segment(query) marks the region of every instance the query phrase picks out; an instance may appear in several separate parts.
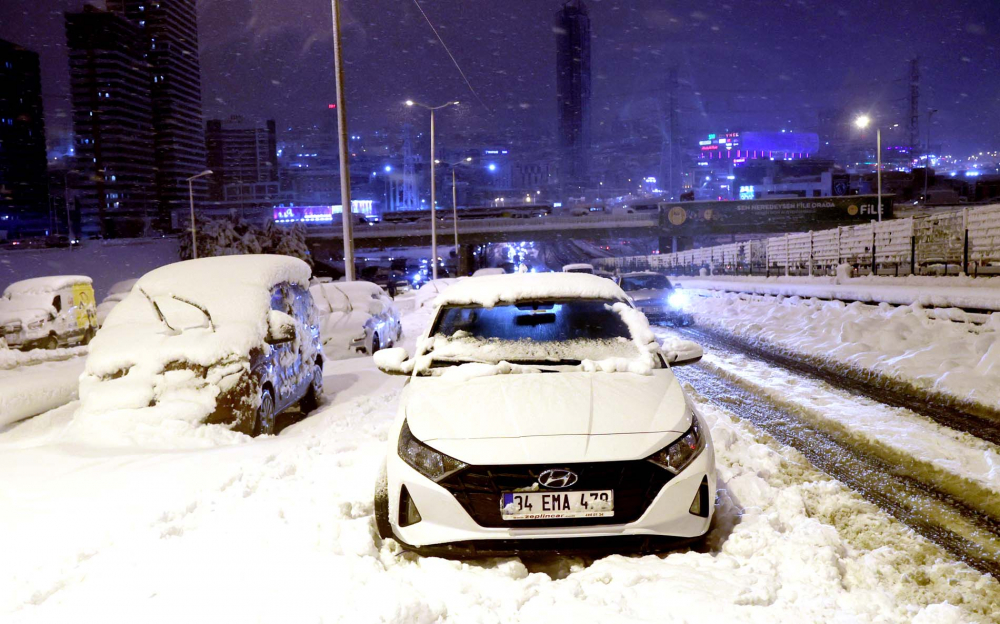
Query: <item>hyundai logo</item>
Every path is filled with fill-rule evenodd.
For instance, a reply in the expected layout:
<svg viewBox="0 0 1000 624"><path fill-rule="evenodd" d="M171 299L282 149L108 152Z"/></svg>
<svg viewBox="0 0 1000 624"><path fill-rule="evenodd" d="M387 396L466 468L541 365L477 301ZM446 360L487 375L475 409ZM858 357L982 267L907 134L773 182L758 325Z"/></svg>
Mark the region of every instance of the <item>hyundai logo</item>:
<svg viewBox="0 0 1000 624"><path fill-rule="evenodd" d="M577 474L567 469L550 469L541 472L538 478L538 483L544 487L553 488L565 488L570 487L577 483L578 479Z"/></svg>

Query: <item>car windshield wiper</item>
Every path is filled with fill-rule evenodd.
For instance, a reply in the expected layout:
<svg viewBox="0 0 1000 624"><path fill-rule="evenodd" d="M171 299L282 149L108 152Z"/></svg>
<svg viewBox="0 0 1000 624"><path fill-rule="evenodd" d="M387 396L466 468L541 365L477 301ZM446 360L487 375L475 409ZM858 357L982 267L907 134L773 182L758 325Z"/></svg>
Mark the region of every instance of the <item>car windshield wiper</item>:
<svg viewBox="0 0 1000 624"><path fill-rule="evenodd" d="M215 332L214 322L210 313L205 307L180 296L169 294L168 297L191 306L200 311L206 318L208 322L208 328L213 332ZM160 307L153 298L140 287L140 291L151 304L159 320L172 332L179 333L179 330L175 329L167 320Z"/></svg>

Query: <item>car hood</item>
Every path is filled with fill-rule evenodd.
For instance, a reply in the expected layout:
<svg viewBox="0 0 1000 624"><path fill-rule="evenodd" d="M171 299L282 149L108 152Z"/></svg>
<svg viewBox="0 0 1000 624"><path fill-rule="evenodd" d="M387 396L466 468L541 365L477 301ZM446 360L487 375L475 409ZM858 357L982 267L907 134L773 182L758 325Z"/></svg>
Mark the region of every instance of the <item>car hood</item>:
<svg viewBox="0 0 1000 624"><path fill-rule="evenodd" d="M39 320L46 320L49 316L49 310L40 308L20 308L8 307L0 305L0 325L5 325L17 322L21 322L23 326Z"/></svg>
<svg viewBox="0 0 1000 624"><path fill-rule="evenodd" d="M408 424L414 436L439 450L468 463L518 463L544 461L622 460L648 456L689 428L691 420L680 385L669 369L658 369L651 374L569 372L487 376L460 381L431 377L416 377L406 388L403 404Z"/></svg>
<svg viewBox="0 0 1000 624"><path fill-rule="evenodd" d="M655 300L661 302L665 301L673 291L669 289L642 289L640 290L626 292L637 304Z"/></svg>

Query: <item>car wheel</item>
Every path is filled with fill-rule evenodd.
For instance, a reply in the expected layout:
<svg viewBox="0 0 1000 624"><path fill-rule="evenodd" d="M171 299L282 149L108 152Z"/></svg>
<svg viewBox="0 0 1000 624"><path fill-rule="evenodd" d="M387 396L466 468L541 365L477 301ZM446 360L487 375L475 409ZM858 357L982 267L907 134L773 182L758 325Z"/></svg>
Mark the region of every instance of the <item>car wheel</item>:
<svg viewBox="0 0 1000 624"><path fill-rule="evenodd" d="M49 350L53 350L58 348L58 338L54 335L50 335L43 343L43 348Z"/></svg>
<svg viewBox="0 0 1000 624"><path fill-rule="evenodd" d="M374 355L380 348L380 339L377 333L373 335L372 341L371 355Z"/></svg>
<svg viewBox="0 0 1000 624"><path fill-rule="evenodd" d="M273 433L274 429L276 413L276 407L273 392L268 388L263 388L261 392L261 400L257 412L252 436L269 435Z"/></svg>
<svg viewBox="0 0 1000 624"><path fill-rule="evenodd" d="M374 514L376 526L379 537L383 540L394 537L391 526L389 516L389 501L388 486L384 462L375 486L374 501Z"/></svg>
<svg viewBox="0 0 1000 624"><path fill-rule="evenodd" d="M323 368L321 364L314 366L312 379L306 393L300 401L300 408L303 413L307 414L318 408L322 396L323 386Z"/></svg>

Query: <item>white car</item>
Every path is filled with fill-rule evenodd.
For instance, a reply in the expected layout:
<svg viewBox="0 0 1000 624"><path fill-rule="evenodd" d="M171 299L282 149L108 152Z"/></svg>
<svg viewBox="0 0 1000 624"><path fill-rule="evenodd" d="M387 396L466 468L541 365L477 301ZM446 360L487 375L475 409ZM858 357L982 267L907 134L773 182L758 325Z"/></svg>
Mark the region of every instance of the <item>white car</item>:
<svg viewBox="0 0 1000 624"><path fill-rule="evenodd" d="M98 327L102 327L111 310L128 296L138 279L130 279L117 282L113 284L106 296L97 307L97 323Z"/></svg>
<svg viewBox="0 0 1000 624"><path fill-rule="evenodd" d="M716 468L708 429L669 368L698 361L703 353L698 345L683 340L665 347L657 344L647 322L613 281L594 276L551 273L481 277L455 283L440 295L434 319L412 358L401 348L377 353L375 362L384 373L409 375L389 439L384 469L375 488L375 515L379 534L420 553L453 556L507 555L533 551L651 551L699 539L708 532L714 511Z"/></svg>
<svg viewBox="0 0 1000 624"><path fill-rule="evenodd" d="M575 273L594 274L595 270L593 265L588 263L575 263L571 264L563 265L562 271L566 273Z"/></svg>
<svg viewBox="0 0 1000 624"><path fill-rule="evenodd" d="M372 354L383 348L393 346L402 336L401 318L398 309L382 288L375 283L364 281L348 282L328 282L311 285L310 290L320 317L320 332L325 351L335 358L339 354Z"/></svg>
<svg viewBox="0 0 1000 624"><path fill-rule="evenodd" d="M89 344L96 332L96 306L91 278L86 276L64 275L28 279L10 284L0 297L0 333L9 347L24 350L36 348L52 349Z"/></svg>

